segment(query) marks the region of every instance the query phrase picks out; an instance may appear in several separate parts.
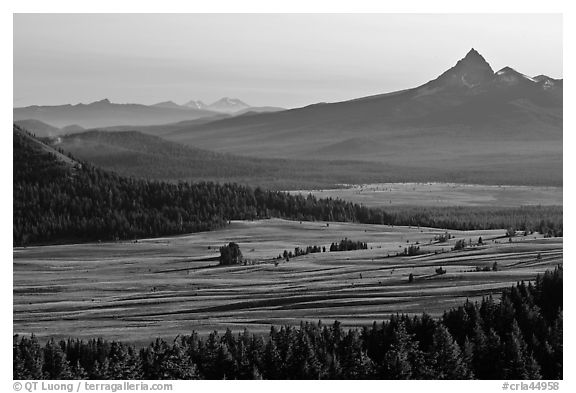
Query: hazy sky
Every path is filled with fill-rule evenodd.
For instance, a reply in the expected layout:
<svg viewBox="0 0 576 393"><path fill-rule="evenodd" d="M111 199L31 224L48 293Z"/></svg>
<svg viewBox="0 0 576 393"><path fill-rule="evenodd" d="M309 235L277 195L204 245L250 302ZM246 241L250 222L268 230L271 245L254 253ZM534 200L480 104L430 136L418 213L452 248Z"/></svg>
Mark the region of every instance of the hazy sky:
<svg viewBox="0 0 576 393"><path fill-rule="evenodd" d="M14 18L14 106L86 103L105 98L115 102L131 102L149 104L167 100L183 103L191 99L199 99L209 103L223 96L239 98L254 106L266 105L296 107L318 102L333 102L417 86L434 78L453 65L474 46L496 70L508 65L530 76L545 74L555 78L562 78L562 15L523 14L513 15L452 14L448 15L426 14L16 14Z"/></svg>

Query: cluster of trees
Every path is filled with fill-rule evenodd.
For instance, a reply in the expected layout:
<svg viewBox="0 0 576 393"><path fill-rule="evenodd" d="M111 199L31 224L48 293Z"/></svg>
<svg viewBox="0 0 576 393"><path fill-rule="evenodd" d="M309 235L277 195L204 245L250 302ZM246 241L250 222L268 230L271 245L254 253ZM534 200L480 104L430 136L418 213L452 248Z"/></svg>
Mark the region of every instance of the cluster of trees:
<svg viewBox="0 0 576 393"><path fill-rule="evenodd" d="M436 274L441 275L446 274L446 270L441 267L439 267L435 269Z"/></svg>
<svg viewBox="0 0 576 393"><path fill-rule="evenodd" d="M466 245L466 241L464 239L460 239L458 240L457 240L453 248L453 250L461 250L465 249Z"/></svg>
<svg viewBox="0 0 576 393"><path fill-rule="evenodd" d="M357 250L368 249L368 246L366 242L356 241L351 240L346 238L337 243L332 243L329 249L331 252L336 251L348 251Z"/></svg>
<svg viewBox="0 0 576 393"><path fill-rule="evenodd" d="M434 241L441 243L447 242L450 239L454 237L449 233L447 232L443 233L445 234L441 234L434 236Z"/></svg>
<svg viewBox="0 0 576 393"><path fill-rule="evenodd" d="M357 250L364 249L368 249L367 243L358 241L353 241L346 238L337 243L331 243L331 244L328 250L331 252ZM284 250L283 254L280 254L277 259L283 259L288 260L291 258L309 254L314 253L326 252L327 250L325 246L322 247L314 245L305 247L307 248L295 247L294 252L290 251Z"/></svg>
<svg viewBox="0 0 576 393"><path fill-rule="evenodd" d="M300 247L295 247L294 252L286 250L284 250L282 254L279 255L277 259L284 259L288 261L291 258L309 254L314 253L326 252L326 247L322 247L314 245L315 246L307 246L306 248Z"/></svg>
<svg viewBox="0 0 576 393"><path fill-rule="evenodd" d="M219 265L232 265L239 264L243 262L243 257L242 253L238 244L233 242L228 243L230 244L224 246L220 248Z"/></svg>
<svg viewBox="0 0 576 393"><path fill-rule="evenodd" d="M480 302L467 302L460 307L447 311L438 321L425 314L421 316L393 315L390 320L359 329L345 329L337 322L331 325L303 323L298 327L272 327L268 336L254 335L246 331L234 335L229 329L221 336L215 331L203 339L195 333L168 342L158 339L140 350L131 345L99 339L50 341L42 346L34 336L13 338L13 379L58 379L79 378L102 379L251 379L467 379L562 379L563 332L562 327L562 267L537 278L534 284L522 282L503 292L500 303L488 296Z"/></svg>
<svg viewBox="0 0 576 393"><path fill-rule="evenodd" d="M403 256L412 256L419 255L420 253L420 248L419 246L415 244L416 245L409 245L409 246L404 248Z"/></svg>
<svg viewBox="0 0 576 393"><path fill-rule="evenodd" d="M481 272L498 271L498 266L497 262L495 262L490 266L486 266L482 267L478 266L475 267L475 271L478 272L483 271Z"/></svg>
<svg viewBox="0 0 576 393"><path fill-rule="evenodd" d="M453 250L462 250L466 248L467 244L465 239L461 239L457 240L453 248ZM473 243L472 239L468 239L468 247L479 246L485 245L483 240L482 237L479 237L476 243Z"/></svg>
<svg viewBox="0 0 576 393"><path fill-rule="evenodd" d="M294 195L231 184L217 184L208 182L176 184L123 177L96 168L87 163L72 165L48 152L48 148L15 125L13 131L13 233L14 245L103 240L113 240L172 235L217 229L233 219L255 219L273 217L312 221L316 220L395 225L428 226L461 230L511 228L524 231L535 230L550 236L562 236L562 207L482 208L409 208L373 209L336 199L317 199L311 196Z"/></svg>
<svg viewBox="0 0 576 393"><path fill-rule="evenodd" d="M464 206L440 207L392 206L385 209L386 217L382 216L383 224L421 226L459 230L479 230L511 228L515 231L531 232L537 232L551 237L562 236L563 232L562 206L541 206L505 207L468 207ZM379 221L375 212L371 217L371 221ZM444 241L454 237L448 234ZM437 240L442 241L440 235Z"/></svg>

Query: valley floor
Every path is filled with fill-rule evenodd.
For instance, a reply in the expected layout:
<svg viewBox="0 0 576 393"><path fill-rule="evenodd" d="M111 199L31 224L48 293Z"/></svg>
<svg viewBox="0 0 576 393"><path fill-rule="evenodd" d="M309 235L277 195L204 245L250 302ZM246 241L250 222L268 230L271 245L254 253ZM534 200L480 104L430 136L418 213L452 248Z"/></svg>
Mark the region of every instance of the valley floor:
<svg viewBox="0 0 576 393"><path fill-rule="evenodd" d="M516 236L510 244L503 230L475 231L450 231L454 238L443 244L431 243L434 237L446 231L439 229L326 222L302 222L273 219L249 222L234 222L224 230L167 238L125 242L14 248L14 290L13 329L15 334L36 334L40 339L76 337L85 338L102 337L147 345L155 337L171 338L195 330L202 333L217 330L249 328L253 332L268 332L270 325L298 324L303 320L330 322L337 319L345 326L359 326L386 319L393 313L428 313L437 316L450 307L462 304L466 298L477 299L523 280L533 280L537 274L562 263L562 238L544 238L540 235ZM317 253L293 258L276 264L271 261L285 250L316 245L326 247L345 238L368 243L368 250ZM238 242L245 258L261 263L247 266L217 267L218 247L232 241ZM477 241L480 235L485 244L462 251L450 251L458 239ZM423 256L394 256L417 241ZM475 272L476 267L491 267L496 261L499 271ZM441 276L434 272L441 266L448 272ZM414 274L414 283L408 283L408 274Z"/></svg>
<svg viewBox="0 0 576 393"><path fill-rule="evenodd" d="M371 207L409 206L432 207L461 206L516 207L520 205L525 206L563 206L563 188L550 186L489 185L431 182L413 183L380 183L346 186L342 188L310 191L290 191L294 193L311 194L318 198L337 198Z"/></svg>

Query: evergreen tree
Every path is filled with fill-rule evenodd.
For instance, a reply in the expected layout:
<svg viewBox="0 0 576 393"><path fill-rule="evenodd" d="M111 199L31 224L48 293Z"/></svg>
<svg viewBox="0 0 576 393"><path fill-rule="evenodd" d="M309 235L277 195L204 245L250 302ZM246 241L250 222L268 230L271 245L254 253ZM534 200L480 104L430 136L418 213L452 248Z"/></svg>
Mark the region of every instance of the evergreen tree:
<svg viewBox="0 0 576 393"><path fill-rule="evenodd" d="M32 335L30 338L22 337L18 340L19 336L15 335L13 339L13 378L22 380L25 379L37 380L42 378L43 374L42 368L44 361L42 349L35 335Z"/></svg>
<svg viewBox="0 0 576 393"><path fill-rule="evenodd" d="M52 339L47 342L44 348L43 353L44 362L43 363L43 372L46 379L72 379L73 377L70 367L65 354L59 344Z"/></svg>
<svg viewBox="0 0 576 393"><path fill-rule="evenodd" d="M462 353L457 343L450 334L447 328L442 325L438 325L434 333L434 340L430 354L431 362L435 375L435 379L467 379L471 377L470 371L467 368L462 356Z"/></svg>
<svg viewBox="0 0 576 393"><path fill-rule="evenodd" d="M519 327L515 319L514 318L511 330L507 335L504 345L504 351L503 355L504 359L503 377L507 379L537 379L541 378L539 366L533 358L532 354L527 353L527 347Z"/></svg>
<svg viewBox="0 0 576 393"><path fill-rule="evenodd" d="M384 364L383 377L387 379L413 379L413 370L412 363L417 356L421 356L418 346L418 342L414 341L414 336L408 334L404 323L400 322L395 328L392 333L392 342L390 348L386 353L384 359Z"/></svg>

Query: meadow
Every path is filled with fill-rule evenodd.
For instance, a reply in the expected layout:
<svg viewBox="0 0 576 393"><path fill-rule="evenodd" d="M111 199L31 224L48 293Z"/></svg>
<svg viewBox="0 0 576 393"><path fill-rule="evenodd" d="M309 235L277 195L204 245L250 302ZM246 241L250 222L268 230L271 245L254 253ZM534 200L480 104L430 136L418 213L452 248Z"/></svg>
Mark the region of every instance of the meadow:
<svg viewBox="0 0 576 393"><path fill-rule="evenodd" d="M371 207L417 206L426 207L463 206L470 207L480 206L487 207L516 207L520 205L527 206L561 206L563 202L563 188L550 186L493 185L444 183L440 182L409 182L405 183L379 183L355 185L344 185L340 188L308 191L291 191L294 193L311 194L318 198L337 198Z"/></svg>
<svg viewBox="0 0 576 393"><path fill-rule="evenodd" d="M188 235L127 242L94 243L14 248L13 321L14 334L36 334L40 339L73 337L86 338L101 337L144 345L156 337L171 338L194 330L204 334L214 330L224 331L227 327L237 331L247 328L252 332L267 332L271 325L298 324L302 321L341 321L344 326L360 326L387 319L394 313L427 313L436 316L453 306L491 294L498 296L501 290L523 280L532 280L539 274L562 263L562 238L546 238L536 233L525 236L520 233L509 241L504 230L464 231L449 231L453 238L441 244L433 240L446 232L441 229L328 222L305 222L271 219L255 221L234 221L225 229ZM368 243L368 250L316 253L292 258L288 261L275 259L285 250L293 251L295 247L326 246L345 238ZM248 265L218 267L219 248L229 242L238 242ZM419 245L421 254L414 256L395 256L410 245ZM465 239L467 247L463 250L451 251L459 239ZM447 272L440 275L435 270L441 267ZM483 240L484 245L476 245L479 237ZM490 270L496 261L497 271ZM410 273L415 279L409 283Z"/></svg>

